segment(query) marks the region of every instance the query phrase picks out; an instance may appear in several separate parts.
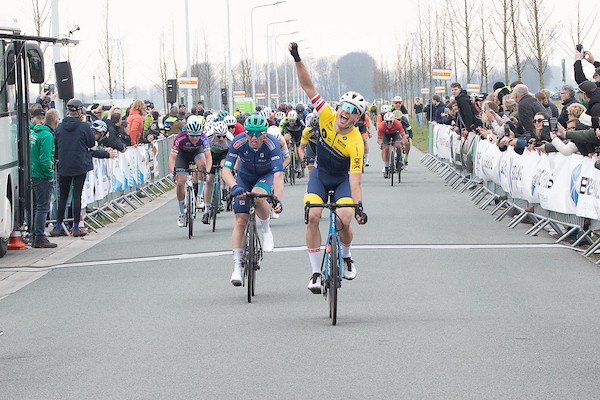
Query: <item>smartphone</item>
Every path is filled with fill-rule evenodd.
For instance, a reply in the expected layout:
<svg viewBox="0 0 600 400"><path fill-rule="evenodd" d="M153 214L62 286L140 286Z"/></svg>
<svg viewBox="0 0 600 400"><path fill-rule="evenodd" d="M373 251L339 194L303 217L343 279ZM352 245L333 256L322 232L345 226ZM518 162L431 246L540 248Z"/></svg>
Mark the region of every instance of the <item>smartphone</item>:
<svg viewBox="0 0 600 400"><path fill-rule="evenodd" d="M582 44L577 44L576 46L576 50L581 53L582 51L583 53L583 48Z"/></svg>
<svg viewBox="0 0 600 400"><path fill-rule="evenodd" d="M49 84L47 87L47 91L50 93L54 93L55 89L55 85L53 84Z"/></svg>
<svg viewBox="0 0 600 400"><path fill-rule="evenodd" d="M551 117L549 121L550 131L552 132L556 132L557 130L557 128L558 122L556 117Z"/></svg>
<svg viewBox="0 0 600 400"><path fill-rule="evenodd" d="M598 147L595 147L595 153L596 155L600 155L600 146L596 146Z"/></svg>

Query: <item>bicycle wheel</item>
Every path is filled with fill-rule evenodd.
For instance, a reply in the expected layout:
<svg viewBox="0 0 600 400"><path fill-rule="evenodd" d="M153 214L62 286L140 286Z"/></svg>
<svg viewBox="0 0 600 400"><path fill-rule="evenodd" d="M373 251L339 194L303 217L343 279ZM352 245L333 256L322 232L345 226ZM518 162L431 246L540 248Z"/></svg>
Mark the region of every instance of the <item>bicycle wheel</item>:
<svg viewBox="0 0 600 400"><path fill-rule="evenodd" d="M398 173L398 183L402 182L401 181L401 176L402 170L404 166L404 161L403 157L404 157L403 153L399 153L401 154L397 154L396 163L396 169Z"/></svg>
<svg viewBox="0 0 600 400"><path fill-rule="evenodd" d="M394 146L393 143L389 152L388 164L388 168L389 172L388 173L390 177L391 185L392 186L394 185L395 165L395 161L396 151Z"/></svg>
<svg viewBox="0 0 600 400"><path fill-rule="evenodd" d="M255 267L255 242L256 228L251 225L254 224L254 220L253 215L250 215L248 221L246 239L246 250L245 254L246 258L246 264L245 273L247 281L247 299L248 303L252 302L254 280L255 274L254 265Z"/></svg>
<svg viewBox="0 0 600 400"><path fill-rule="evenodd" d="M219 179L216 173L213 185L211 199L209 214L212 221L212 231L215 232L216 223L217 215L220 205L221 200L220 199L220 194L221 192Z"/></svg>
<svg viewBox="0 0 600 400"><path fill-rule="evenodd" d="M330 316L332 320L332 325L336 325L337 321L337 297L339 285L340 264L338 243L338 239L337 235L333 235L331 240L330 261L330 307Z"/></svg>
<svg viewBox="0 0 600 400"><path fill-rule="evenodd" d="M294 185L295 183L297 164L296 166L296 160L295 149L293 145L290 154L289 175L289 177L290 185Z"/></svg>
<svg viewBox="0 0 600 400"><path fill-rule="evenodd" d="M195 204L194 203L194 193L193 188L188 186L187 193L187 203L186 217L188 228L188 238L191 239L193 235L193 224L194 220L193 216Z"/></svg>

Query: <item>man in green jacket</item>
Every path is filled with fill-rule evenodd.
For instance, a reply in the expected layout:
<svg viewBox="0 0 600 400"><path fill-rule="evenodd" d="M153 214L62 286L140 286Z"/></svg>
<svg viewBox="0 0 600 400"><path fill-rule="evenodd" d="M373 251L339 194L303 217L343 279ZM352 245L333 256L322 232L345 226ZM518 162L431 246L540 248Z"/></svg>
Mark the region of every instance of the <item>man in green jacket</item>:
<svg viewBox="0 0 600 400"><path fill-rule="evenodd" d="M30 132L31 166L31 171L33 194L33 242L32 247L37 248L53 248L57 247L57 243L51 243L44 234L46 221L46 217L50 209L50 204L51 194L53 190L54 168L54 156L55 148L53 131L58 121L58 113L53 109L48 111L48 115L41 109L37 109L32 112L32 127Z"/></svg>

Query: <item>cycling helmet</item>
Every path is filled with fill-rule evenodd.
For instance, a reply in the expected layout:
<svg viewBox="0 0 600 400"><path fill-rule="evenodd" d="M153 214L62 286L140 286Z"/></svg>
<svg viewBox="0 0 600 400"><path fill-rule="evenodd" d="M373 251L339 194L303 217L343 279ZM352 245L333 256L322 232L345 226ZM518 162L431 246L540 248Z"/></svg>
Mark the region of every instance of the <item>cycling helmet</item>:
<svg viewBox="0 0 600 400"><path fill-rule="evenodd" d="M205 121L204 117L200 116L190 116L187 120L186 126L187 126L188 135L191 136L199 136L201 135L205 125Z"/></svg>
<svg viewBox="0 0 600 400"><path fill-rule="evenodd" d="M107 132L107 126L105 122L101 120L95 120L91 125L91 126L96 132L103 133Z"/></svg>
<svg viewBox="0 0 600 400"><path fill-rule="evenodd" d="M270 116L273 112L272 109L269 107L264 107L263 111L267 112Z"/></svg>
<svg viewBox="0 0 600 400"><path fill-rule="evenodd" d="M270 118L270 113L269 113L265 110L263 110L258 113L261 115L267 120Z"/></svg>
<svg viewBox="0 0 600 400"><path fill-rule="evenodd" d="M258 112L262 111L262 106L258 105L255 107L255 111Z"/></svg>
<svg viewBox="0 0 600 400"><path fill-rule="evenodd" d="M401 102L403 101L401 96L395 96L393 100L395 102Z"/></svg>
<svg viewBox="0 0 600 400"><path fill-rule="evenodd" d="M289 111L287 115L288 121L296 121L298 117L298 113L296 111L292 110L290 111Z"/></svg>
<svg viewBox="0 0 600 400"><path fill-rule="evenodd" d="M301 103L300 103L296 105L296 110L299 114L304 112L305 108L305 106Z"/></svg>
<svg viewBox="0 0 600 400"><path fill-rule="evenodd" d="M388 105L382 105L380 110L382 114L384 114L390 111L390 106Z"/></svg>
<svg viewBox="0 0 600 400"><path fill-rule="evenodd" d="M284 117L285 119L285 113L281 111L279 111L275 113L275 118L279 120L283 119Z"/></svg>
<svg viewBox="0 0 600 400"><path fill-rule="evenodd" d="M241 113L239 114L238 114L236 118L237 122L243 125L245 121L246 117L247 118L245 114Z"/></svg>
<svg viewBox="0 0 600 400"><path fill-rule="evenodd" d="M218 112L217 116L218 120L223 121L225 117L229 115L228 111L224 110L222 110Z"/></svg>
<svg viewBox="0 0 600 400"><path fill-rule="evenodd" d="M313 112L314 108L314 106L312 103L308 105L307 108L309 112Z"/></svg>
<svg viewBox="0 0 600 400"><path fill-rule="evenodd" d="M311 115L313 115L312 124L313 127L319 127L319 116L318 114L313 112Z"/></svg>
<svg viewBox="0 0 600 400"><path fill-rule="evenodd" d="M394 119L394 114L393 116L392 112L386 112L383 117L383 120L386 122L393 121Z"/></svg>
<svg viewBox="0 0 600 400"><path fill-rule="evenodd" d="M245 131L258 132L262 132L266 131L268 127L268 123L266 119L262 115L258 114L254 114L247 118L244 124Z"/></svg>
<svg viewBox="0 0 600 400"><path fill-rule="evenodd" d="M82 101L76 98L72 98L67 102L67 106L68 110L73 111L78 111L82 109L83 105Z"/></svg>
<svg viewBox="0 0 600 400"><path fill-rule="evenodd" d="M228 133L228 129L226 124L222 121L215 121L212 127L213 131L213 134L223 136L221 135L225 135Z"/></svg>
<svg viewBox="0 0 600 400"><path fill-rule="evenodd" d="M228 115L223 120L224 123L228 126L234 126L237 122L236 118L234 116Z"/></svg>
<svg viewBox="0 0 600 400"><path fill-rule="evenodd" d="M210 114L205 117L205 121L208 122L212 123L213 122L216 120L216 115L214 114Z"/></svg>
<svg viewBox="0 0 600 400"><path fill-rule="evenodd" d="M362 95L354 91L350 91L343 94L340 98L340 103L345 102L354 105L359 111L361 115L365 113L366 107L366 100Z"/></svg>
<svg viewBox="0 0 600 400"><path fill-rule="evenodd" d="M313 113L309 113L305 118L305 125L307 126L311 126L313 121L314 115Z"/></svg>

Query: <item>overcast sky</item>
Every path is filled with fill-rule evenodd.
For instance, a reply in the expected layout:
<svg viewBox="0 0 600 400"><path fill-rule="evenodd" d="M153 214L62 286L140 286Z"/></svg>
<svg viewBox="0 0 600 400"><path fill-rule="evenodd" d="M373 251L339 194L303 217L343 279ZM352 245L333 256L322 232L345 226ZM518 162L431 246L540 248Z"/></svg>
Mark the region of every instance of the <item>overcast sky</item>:
<svg viewBox="0 0 600 400"><path fill-rule="evenodd" d="M269 32L277 38L277 57L280 62L286 57L285 44L291 40L300 41L301 55L305 58L340 56L352 51L366 51L378 60L396 55L396 45L416 30L417 6L427 9L431 4L449 6L453 1L444 2L425 0L395 2L376 0L357 2L331 0L289 0L282 4L254 9L254 55L258 62L266 61L266 26L271 23ZM185 0L156 1L109 0L110 34L124 45L128 86L151 86L157 79L160 34L164 32L168 41L175 34L175 50L182 73L186 68ZM62 50L62 57L71 59L77 89L92 92L93 76L98 76L100 59L98 48L104 27L105 1L59 0L60 32L65 34L77 24L81 29L72 36L81 43L68 51ZM227 0L189 0L190 33L192 50L198 42L203 46L205 39L212 59L222 61L227 55ZM229 0L231 41L231 51L234 64L239 60L243 47L251 52L251 11L256 5L271 4L277 0ZM34 33L31 13L31 0L0 0L0 4L3 14L11 13L19 19L23 32ZM545 0L552 12L552 24L566 29L575 16L574 0L567 6L563 0ZM567 66L571 66L573 55L568 45L560 45L553 56L557 64L566 57ZM597 16L598 7L593 0L579 0L588 16ZM593 42L599 32L594 32L585 46L600 55L599 41ZM563 32L564 41L570 45L571 40L567 32ZM296 19L292 22L272 24L290 19ZM98 98L101 91L97 78ZM600 24L596 23L596 29L600 30ZM491 13L491 6L486 9Z"/></svg>

